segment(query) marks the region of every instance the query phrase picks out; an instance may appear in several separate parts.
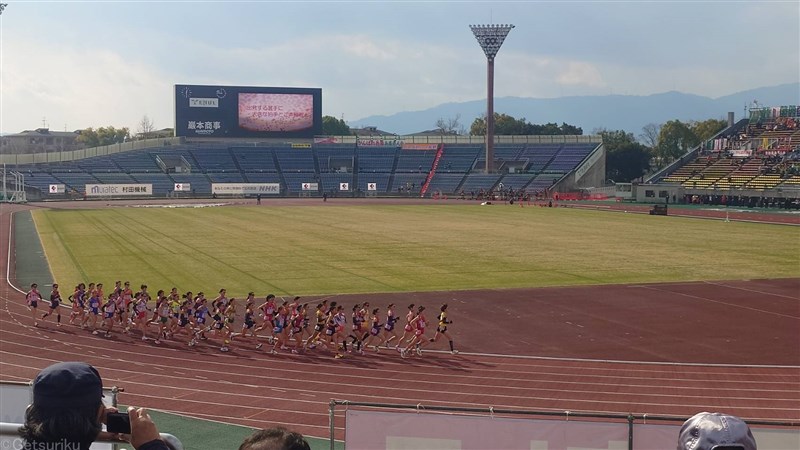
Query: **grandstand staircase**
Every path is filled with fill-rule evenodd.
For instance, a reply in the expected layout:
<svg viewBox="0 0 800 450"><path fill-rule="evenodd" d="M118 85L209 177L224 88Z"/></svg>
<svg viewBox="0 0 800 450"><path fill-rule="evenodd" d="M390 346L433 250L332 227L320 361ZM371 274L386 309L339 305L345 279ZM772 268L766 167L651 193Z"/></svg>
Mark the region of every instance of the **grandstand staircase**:
<svg viewBox="0 0 800 450"><path fill-rule="evenodd" d="M533 175L536 175L547 172L549 167L557 157L563 149L563 145L561 145L557 151L553 153L553 154L549 160L543 165L541 170L538 172Z"/></svg>
<svg viewBox="0 0 800 450"><path fill-rule="evenodd" d="M429 187L431 181L435 175L437 169L442 156L444 151L444 147L443 143L438 145L437 153L432 164L431 170L429 172L425 182L420 191L420 197L424 197Z"/></svg>
<svg viewBox="0 0 800 450"><path fill-rule="evenodd" d="M391 171L387 186L387 191L391 192L394 186L395 176L399 160L400 151L396 151L394 155Z"/></svg>
<svg viewBox="0 0 800 450"><path fill-rule="evenodd" d="M249 182L249 179L248 179L245 171L241 166L238 159L231 148L229 146L227 150L230 155L236 169L241 175L243 180L246 182Z"/></svg>
<svg viewBox="0 0 800 450"><path fill-rule="evenodd" d="M280 166L279 161L277 155L275 151L271 151L270 153L272 157L274 166L275 167L280 178L280 183L283 187L284 190L288 190L288 185L285 179L282 168ZM315 162L316 165L316 158L314 158ZM318 171L317 169L317 173L319 173Z"/></svg>

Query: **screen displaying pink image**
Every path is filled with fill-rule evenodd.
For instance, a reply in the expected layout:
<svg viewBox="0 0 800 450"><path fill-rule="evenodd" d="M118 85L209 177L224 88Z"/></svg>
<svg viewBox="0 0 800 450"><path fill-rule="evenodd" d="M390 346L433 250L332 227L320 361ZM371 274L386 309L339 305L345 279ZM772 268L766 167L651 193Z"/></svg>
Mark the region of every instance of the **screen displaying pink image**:
<svg viewBox="0 0 800 450"><path fill-rule="evenodd" d="M306 130L313 128L313 96L305 94L244 93L240 93L238 105L238 120L240 128L250 131L261 132L289 132Z"/></svg>

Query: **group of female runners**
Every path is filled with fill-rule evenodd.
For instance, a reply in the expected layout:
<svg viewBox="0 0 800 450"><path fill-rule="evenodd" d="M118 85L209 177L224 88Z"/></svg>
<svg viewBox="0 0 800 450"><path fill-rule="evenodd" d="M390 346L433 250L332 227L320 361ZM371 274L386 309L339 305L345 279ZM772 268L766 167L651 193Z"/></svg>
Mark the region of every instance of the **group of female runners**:
<svg viewBox="0 0 800 450"><path fill-rule="evenodd" d="M240 346L249 345L261 350L266 340L270 353L275 354L282 350L300 353L323 346L337 358L342 358L348 352L362 354L367 350L379 352L384 348L397 350L404 359L413 354L422 355L422 349L444 337L448 339L451 354L457 354L447 327L453 322L447 318L447 303L441 306L435 333L430 337L426 333L429 324L424 312L425 306L408 305L401 335L395 328L401 317L395 314L395 304L389 304L384 313L379 307L372 308L368 302L354 305L351 310L349 323L344 306L334 301L322 300L311 312L308 304L300 302L300 297L278 301L273 294L267 295L263 302L257 300L252 291L241 302L227 296L226 289L220 289L216 297L209 301L202 292L180 294L175 287L168 293L160 289L153 300L144 283L135 294L128 283L117 281L107 297L102 283L78 284L68 298L72 305L69 324L91 329L93 334L110 337L116 326L126 335L137 329L143 341L147 341L152 327L158 328L152 339L156 345L167 339L173 339L182 334L186 335L189 347L212 338L221 341L220 351L228 352L233 342ZM57 326L61 326L61 295L57 284L53 285L47 312L39 316L38 308L43 299L35 282L25 297L35 327L52 315L56 316ZM237 329L235 323L240 317L243 321L241 328Z"/></svg>

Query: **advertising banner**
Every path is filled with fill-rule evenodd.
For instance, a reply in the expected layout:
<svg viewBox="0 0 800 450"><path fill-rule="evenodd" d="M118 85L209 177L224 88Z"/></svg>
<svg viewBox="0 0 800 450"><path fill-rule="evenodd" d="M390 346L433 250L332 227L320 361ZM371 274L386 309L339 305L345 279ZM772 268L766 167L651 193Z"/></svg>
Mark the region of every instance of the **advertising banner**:
<svg viewBox="0 0 800 450"><path fill-rule="evenodd" d="M87 196L149 196L153 194L152 184L85 184L85 192Z"/></svg>
<svg viewBox="0 0 800 450"><path fill-rule="evenodd" d="M49 191L47 191L51 194L61 194L65 193L65 185L63 184L50 184L49 187Z"/></svg>
<svg viewBox="0 0 800 450"><path fill-rule="evenodd" d="M341 142L339 138L335 137L315 137L314 139L314 143L319 144L336 144Z"/></svg>
<svg viewBox="0 0 800 450"><path fill-rule="evenodd" d="M349 191L349 183L347 182L342 182L340 183L339 184L339 190L342 191Z"/></svg>
<svg viewBox="0 0 800 450"><path fill-rule="evenodd" d="M302 183L301 187L302 191L317 191L319 190L318 185L318 183Z"/></svg>
<svg viewBox="0 0 800 450"><path fill-rule="evenodd" d="M438 150L438 144L421 144L407 143L402 145L402 150Z"/></svg>
<svg viewBox="0 0 800 450"><path fill-rule="evenodd" d="M225 195L255 195L259 194L266 195L280 195L280 183L212 183L211 186L212 190L212 194Z"/></svg>
<svg viewBox="0 0 800 450"><path fill-rule="evenodd" d="M368 182L367 185L367 190L370 191L376 191L377 189L377 183L372 182Z"/></svg>
<svg viewBox="0 0 800 450"><path fill-rule="evenodd" d="M191 191L191 187L190 183L175 183L174 186L174 191L179 192L189 192Z"/></svg>
<svg viewBox="0 0 800 450"><path fill-rule="evenodd" d="M358 147L400 147L403 145L403 141L399 139L368 138L359 138L356 143Z"/></svg>

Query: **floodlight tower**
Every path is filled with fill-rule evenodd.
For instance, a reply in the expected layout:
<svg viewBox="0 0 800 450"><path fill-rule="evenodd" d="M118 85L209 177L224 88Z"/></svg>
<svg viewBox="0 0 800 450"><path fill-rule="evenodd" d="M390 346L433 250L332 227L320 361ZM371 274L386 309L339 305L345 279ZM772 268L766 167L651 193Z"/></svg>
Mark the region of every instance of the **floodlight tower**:
<svg viewBox="0 0 800 450"><path fill-rule="evenodd" d="M487 95L486 130L486 174L494 172L494 119L493 96L494 72L494 60L507 35L514 26L510 24L503 24L499 25L469 25L472 31L487 58Z"/></svg>

